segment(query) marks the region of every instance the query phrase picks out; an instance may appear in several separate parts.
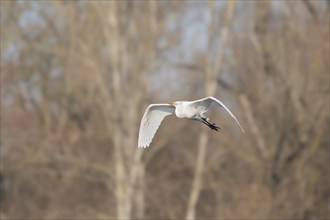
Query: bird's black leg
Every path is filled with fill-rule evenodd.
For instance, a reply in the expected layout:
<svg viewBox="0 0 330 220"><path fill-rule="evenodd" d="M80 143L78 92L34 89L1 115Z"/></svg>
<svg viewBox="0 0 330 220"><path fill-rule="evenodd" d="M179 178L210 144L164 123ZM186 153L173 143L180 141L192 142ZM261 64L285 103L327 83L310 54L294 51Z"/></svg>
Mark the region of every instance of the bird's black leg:
<svg viewBox="0 0 330 220"><path fill-rule="evenodd" d="M212 129L209 123L208 123L203 120L200 121Z"/></svg>
<svg viewBox="0 0 330 220"><path fill-rule="evenodd" d="M212 124L208 122L205 118L201 118L203 123L207 125L207 126L211 128L211 130L216 130L217 132L220 128L221 127L217 127L214 122L213 124Z"/></svg>

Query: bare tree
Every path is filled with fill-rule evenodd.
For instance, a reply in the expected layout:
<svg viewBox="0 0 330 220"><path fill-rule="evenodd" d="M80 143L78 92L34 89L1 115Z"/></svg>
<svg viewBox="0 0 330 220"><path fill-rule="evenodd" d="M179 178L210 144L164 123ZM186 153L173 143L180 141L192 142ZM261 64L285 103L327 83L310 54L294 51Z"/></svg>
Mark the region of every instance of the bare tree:
<svg viewBox="0 0 330 220"><path fill-rule="evenodd" d="M326 1L208 1L39 1L0 1L1 63L1 111L0 164L1 218L103 218L150 219L283 218L308 219L327 218L329 188L327 184L329 153L329 12ZM233 126L230 118L215 111L212 117L222 129L218 132L210 132L200 124L168 117L157 133L150 148L141 151L136 146L140 119L149 103L194 99L211 94L223 100L238 117L246 131L244 136Z"/></svg>
<svg viewBox="0 0 330 220"><path fill-rule="evenodd" d="M232 19L235 6L235 0L228 1L228 9L225 22L224 23L221 31L219 48L215 56L217 58L213 61L213 53L208 54L206 62L205 71L205 92L206 96L214 96L216 91L217 87L216 79L218 74L221 70L221 65L224 49L225 48L229 30L229 26ZM204 127L200 135L198 143L198 155L196 163L195 174L190 195L186 216L186 219L195 219L195 207L200 193L202 181L202 176L204 167L206 151L208 143L208 130ZM212 51L211 49L215 43L212 41L215 37L215 33L216 29L214 27L215 8L214 1L209 1L209 9L211 16L211 22L209 25L209 40L208 51Z"/></svg>

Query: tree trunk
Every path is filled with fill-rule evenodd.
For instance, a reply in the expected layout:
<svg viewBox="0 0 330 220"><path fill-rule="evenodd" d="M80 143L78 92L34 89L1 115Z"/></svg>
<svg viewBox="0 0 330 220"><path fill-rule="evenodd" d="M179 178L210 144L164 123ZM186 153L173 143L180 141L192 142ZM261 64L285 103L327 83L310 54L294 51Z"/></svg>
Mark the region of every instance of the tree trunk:
<svg viewBox="0 0 330 220"><path fill-rule="evenodd" d="M216 78L216 73L220 73L223 55L224 47L225 49L228 33L228 28L229 24L232 19L233 14L235 6L235 0L228 1L228 9L226 19L226 21L223 25L220 37L220 46L215 57L217 58L213 66L212 57L213 57L211 53L208 55L206 64L205 69L205 94L208 96L214 96L216 92L217 87ZM204 126L199 138L197 161L195 169L195 173L191 191L186 215L186 219L196 219L196 206L202 186L202 177L205 161L205 157L209 138L208 134L209 130ZM209 10L212 18L209 30L209 39L213 38L215 29L213 28L214 10L215 10L214 1L209 1ZM209 51L211 51L212 43L213 42L209 41Z"/></svg>

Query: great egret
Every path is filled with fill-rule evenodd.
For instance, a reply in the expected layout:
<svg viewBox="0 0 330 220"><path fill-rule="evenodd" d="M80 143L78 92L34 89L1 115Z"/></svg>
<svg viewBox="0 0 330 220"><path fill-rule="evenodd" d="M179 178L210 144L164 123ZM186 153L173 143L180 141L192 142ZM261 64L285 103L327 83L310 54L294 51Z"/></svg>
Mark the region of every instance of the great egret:
<svg viewBox="0 0 330 220"><path fill-rule="evenodd" d="M208 118L204 115L208 110L214 107L223 107L231 116L237 123L240 127L244 134L244 130L234 115L222 102L217 99L213 97L207 97L205 98L193 101L178 101L166 104L153 104L149 105L145 112L141 121L139 132L138 147L145 148L149 146L154 136L162 121L165 117L174 113L179 118L185 118L202 122L213 130L218 131L220 128L215 125L215 123L210 123Z"/></svg>

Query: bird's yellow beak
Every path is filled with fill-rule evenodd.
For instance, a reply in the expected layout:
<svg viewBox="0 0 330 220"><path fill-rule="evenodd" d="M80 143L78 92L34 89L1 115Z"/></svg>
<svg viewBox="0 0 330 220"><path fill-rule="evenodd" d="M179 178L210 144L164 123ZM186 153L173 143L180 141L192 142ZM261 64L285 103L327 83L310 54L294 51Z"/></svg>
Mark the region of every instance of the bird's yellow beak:
<svg viewBox="0 0 330 220"><path fill-rule="evenodd" d="M174 102L169 102L166 104L173 105L174 105Z"/></svg>

